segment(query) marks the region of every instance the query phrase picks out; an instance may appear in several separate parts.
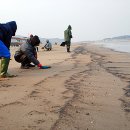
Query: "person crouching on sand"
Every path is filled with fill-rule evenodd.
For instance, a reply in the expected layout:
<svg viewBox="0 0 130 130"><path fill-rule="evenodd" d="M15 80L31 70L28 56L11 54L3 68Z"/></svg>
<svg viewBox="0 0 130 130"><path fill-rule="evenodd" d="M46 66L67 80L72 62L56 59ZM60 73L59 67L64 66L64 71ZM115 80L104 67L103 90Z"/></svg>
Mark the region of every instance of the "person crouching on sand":
<svg viewBox="0 0 130 130"><path fill-rule="evenodd" d="M15 21L12 21L4 24L0 24L0 57L1 61L0 66L0 78L13 77L17 76L16 75L12 75L8 73L7 73L10 60L11 55L10 52L9 47L10 49L11 39L13 35L14 37L17 29L17 25Z"/></svg>
<svg viewBox="0 0 130 130"><path fill-rule="evenodd" d="M48 40L46 40L46 43L44 47L47 51L51 51L52 49L52 45L50 41Z"/></svg>
<svg viewBox="0 0 130 130"><path fill-rule="evenodd" d="M27 42L22 44L19 49L15 52L14 59L19 63L21 63L21 69L29 69L30 67L34 67L36 66L40 68L38 69L47 69L51 67L49 66L43 66L37 59L36 45L37 46L39 46L40 42L39 37L35 35L36 36L33 36L28 39L27 38ZM30 63L32 62L33 64Z"/></svg>

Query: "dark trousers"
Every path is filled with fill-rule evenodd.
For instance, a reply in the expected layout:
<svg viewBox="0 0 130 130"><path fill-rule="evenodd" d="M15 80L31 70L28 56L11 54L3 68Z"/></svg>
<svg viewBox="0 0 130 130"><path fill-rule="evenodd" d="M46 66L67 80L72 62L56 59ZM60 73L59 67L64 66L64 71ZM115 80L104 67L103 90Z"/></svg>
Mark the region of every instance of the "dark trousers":
<svg viewBox="0 0 130 130"><path fill-rule="evenodd" d="M28 60L27 56L23 55L19 55L21 56L17 55L17 57L15 54L14 58L19 64L20 62L22 66L23 66L27 65L31 63L29 59Z"/></svg>
<svg viewBox="0 0 130 130"><path fill-rule="evenodd" d="M67 52L70 52L70 41L66 41L66 44Z"/></svg>

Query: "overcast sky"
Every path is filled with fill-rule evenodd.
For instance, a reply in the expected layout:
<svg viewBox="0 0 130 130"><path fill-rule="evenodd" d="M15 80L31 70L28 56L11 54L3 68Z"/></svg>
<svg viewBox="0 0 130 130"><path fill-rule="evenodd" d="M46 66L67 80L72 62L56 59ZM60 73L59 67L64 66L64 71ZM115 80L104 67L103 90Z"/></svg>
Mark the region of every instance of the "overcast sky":
<svg viewBox="0 0 130 130"><path fill-rule="evenodd" d="M72 26L73 40L74 41L97 40L103 39L104 38L130 34L130 0L0 0L0 23L6 23L6 22L15 20L17 23L18 28L17 31L16 35L20 35L27 36L30 34L38 35L39 37L46 38L63 38L63 33L69 24Z"/></svg>

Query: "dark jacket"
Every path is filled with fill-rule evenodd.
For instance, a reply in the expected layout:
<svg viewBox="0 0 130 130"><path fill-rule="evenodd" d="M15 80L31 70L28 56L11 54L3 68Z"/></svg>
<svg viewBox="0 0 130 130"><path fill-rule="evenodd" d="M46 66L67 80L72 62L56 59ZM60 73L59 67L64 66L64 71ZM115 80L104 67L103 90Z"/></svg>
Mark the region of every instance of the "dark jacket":
<svg viewBox="0 0 130 130"><path fill-rule="evenodd" d="M28 58L30 62L35 63L33 64L38 65L40 63L36 58L35 56L37 52L36 51L35 45L34 47L32 44L31 45L29 38L26 43L24 43L20 46L19 50L15 52L15 57L24 55Z"/></svg>
<svg viewBox="0 0 130 130"><path fill-rule="evenodd" d="M9 50L10 46L12 36L15 36L15 33L17 29L17 26L15 21L10 21L12 22L9 22L5 24L0 24L0 39L5 45Z"/></svg>

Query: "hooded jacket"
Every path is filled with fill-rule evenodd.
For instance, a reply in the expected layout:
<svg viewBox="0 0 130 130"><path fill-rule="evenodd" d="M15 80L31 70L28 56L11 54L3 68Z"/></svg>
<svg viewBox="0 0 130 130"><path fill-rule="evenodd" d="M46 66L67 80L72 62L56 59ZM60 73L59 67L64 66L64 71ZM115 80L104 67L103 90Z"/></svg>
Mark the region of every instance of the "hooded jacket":
<svg viewBox="0 0 130 130"><path fill-rule="evenodd" d="M43 46L47 49L52 49L52 45L50 41L48 39L47 42L45 46Z"/></svg>
<svg viewBox="0 0 130 130"><path fill-rule="evenodd" d="M17 25L15 21L12 21L4 24L0 24L0 39L5 45L9 50L10 46L12 36L16 36L15 35L17 29Z"/></svg>
<svg viewBox="0 0 130 130"><path fill-rule="evenodd" d="M70 42L72 37L71 26L69 24L68 28L64 31L64 40Z"/></svg>

